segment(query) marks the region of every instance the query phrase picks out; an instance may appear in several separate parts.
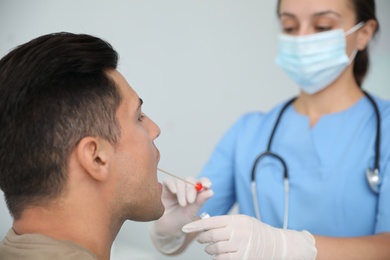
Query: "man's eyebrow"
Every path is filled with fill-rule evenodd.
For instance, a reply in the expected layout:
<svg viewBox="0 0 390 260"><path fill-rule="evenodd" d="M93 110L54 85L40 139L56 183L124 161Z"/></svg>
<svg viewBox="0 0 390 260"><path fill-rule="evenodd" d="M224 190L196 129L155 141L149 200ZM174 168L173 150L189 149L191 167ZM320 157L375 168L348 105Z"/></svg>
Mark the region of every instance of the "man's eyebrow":
<svg viewBox="0 0 390 260"><path fill-rule="evenodd" d="M282 16L295 17L295 15L287 12L282 12L284 13L280 13L279 16L281 17Z"/></svg>

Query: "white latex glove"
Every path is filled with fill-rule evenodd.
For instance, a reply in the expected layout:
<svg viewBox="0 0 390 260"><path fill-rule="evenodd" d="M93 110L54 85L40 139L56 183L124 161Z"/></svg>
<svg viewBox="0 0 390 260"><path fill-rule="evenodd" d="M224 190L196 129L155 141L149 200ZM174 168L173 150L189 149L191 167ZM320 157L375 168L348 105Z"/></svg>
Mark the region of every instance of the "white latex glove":
<svg viewBox="0 0 390 260"><path fill-rule="evenodd" d="M152 240L159 251L165 254L170 254L178 250L184 242L185 238L185 233L182 232L182 227L187 224L199 218L198 215L200 209L203 205L214 193L210 188L212 184L208 178L202 178L197 181L194 177L185 179L193 183L200 182L205 189L198 192L195 187L180 180L176 180L168 178L163 181L164 186L162 196L162 201L165 207L165 211L163 216L152 224L150 231L150 233Z"/></svg>
<svg viewBox="0 0 390 260"><path fill-rule="evenodd" d="M183 231L187 233L203 231L199 233L198 240L201 244L210 244L204 249L209 255L214 255L213 259L222 260L228 259L247 260L245 259L253 260L264 259L268 260L275 259L315 259L317 252L314 238L309 232L305 231L286 230L272 227L257 220L257 219L244 215L227 215L225 216L218 216L193 222L183 227Z"/></svg>

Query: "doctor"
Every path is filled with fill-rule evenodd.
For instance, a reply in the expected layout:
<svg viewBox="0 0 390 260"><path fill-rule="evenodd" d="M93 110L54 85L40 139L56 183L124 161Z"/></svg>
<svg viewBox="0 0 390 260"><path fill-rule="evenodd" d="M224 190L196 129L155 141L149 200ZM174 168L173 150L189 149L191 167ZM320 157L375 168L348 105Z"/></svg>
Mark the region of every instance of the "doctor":
<svg viewBox="0 0 390 260"><path fill-rule="evenodd" d="M362 91L362 83L368 69L368 46L379 27L375 14L375 0L279 0L277 12L280 19L281 31L276 62L302 90L297 98L282 103L267 113L249 113L240 118L223 137L199 177L205 186L212 184L212 188L196 193L194 189L180 182L166 181L163 200L166 210L164 216L153 224L150 234L157 248L165 254L176 254L183 250L196 235L199 242L205 244L205 251L217 259L390 259L390 136L385 130L390 128L390 102ZM225 215L237 201L240 215ZM196 216L205 210L213 217L196 221Z"/></svg>

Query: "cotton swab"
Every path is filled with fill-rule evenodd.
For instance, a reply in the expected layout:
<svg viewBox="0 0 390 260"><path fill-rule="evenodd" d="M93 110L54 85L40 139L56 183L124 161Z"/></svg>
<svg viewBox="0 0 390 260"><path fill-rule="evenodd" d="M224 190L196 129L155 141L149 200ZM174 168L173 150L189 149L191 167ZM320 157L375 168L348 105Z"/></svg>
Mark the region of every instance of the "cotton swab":
<svg viewBox="0 0 390 260"><path fill-rule="evenodd" d="M195 184L180 177L166 171L159 168L157 168L158 170L159 171L171 176L182 181L186 183L194 186L197 191L199 191L203 189L203 185L199 182L198 182Z"/></svg>

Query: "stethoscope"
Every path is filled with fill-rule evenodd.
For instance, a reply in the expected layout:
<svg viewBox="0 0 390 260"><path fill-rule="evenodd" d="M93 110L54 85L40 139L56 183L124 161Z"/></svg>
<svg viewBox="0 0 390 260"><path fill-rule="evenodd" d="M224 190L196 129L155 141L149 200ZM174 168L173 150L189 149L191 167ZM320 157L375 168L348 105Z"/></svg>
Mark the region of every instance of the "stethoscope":
<svg viewBox="0 0 390 260"><path fill-rule="evenodd" d="M260 214L256 189L256 183L255 179L256 169L259 162L265 157L269 156L274 158L280 162L283 168L284 190L284 209L283 228L287 229L288 222L289 202L289 179L288 168L283 158L276 154L271 151L272 142L276 131L280 121L285 111L296 99L296 97L290 100L284 104L280 111L270 136L268 143L267 150L263 153L258 156L254 162L252 169L251 182L252 194L256 217L260 220L261 219ZM380 134L381 122L379 110L376 103L372 97L367 92L363 91L365 95L368 99L372 105L374 109L376 117L376 130L375 149L375 153L374 168L368 168L366 171L366 175L368 183L371 189L375 194L379 193L380 180L379 175L380 142Z"/></svg>

